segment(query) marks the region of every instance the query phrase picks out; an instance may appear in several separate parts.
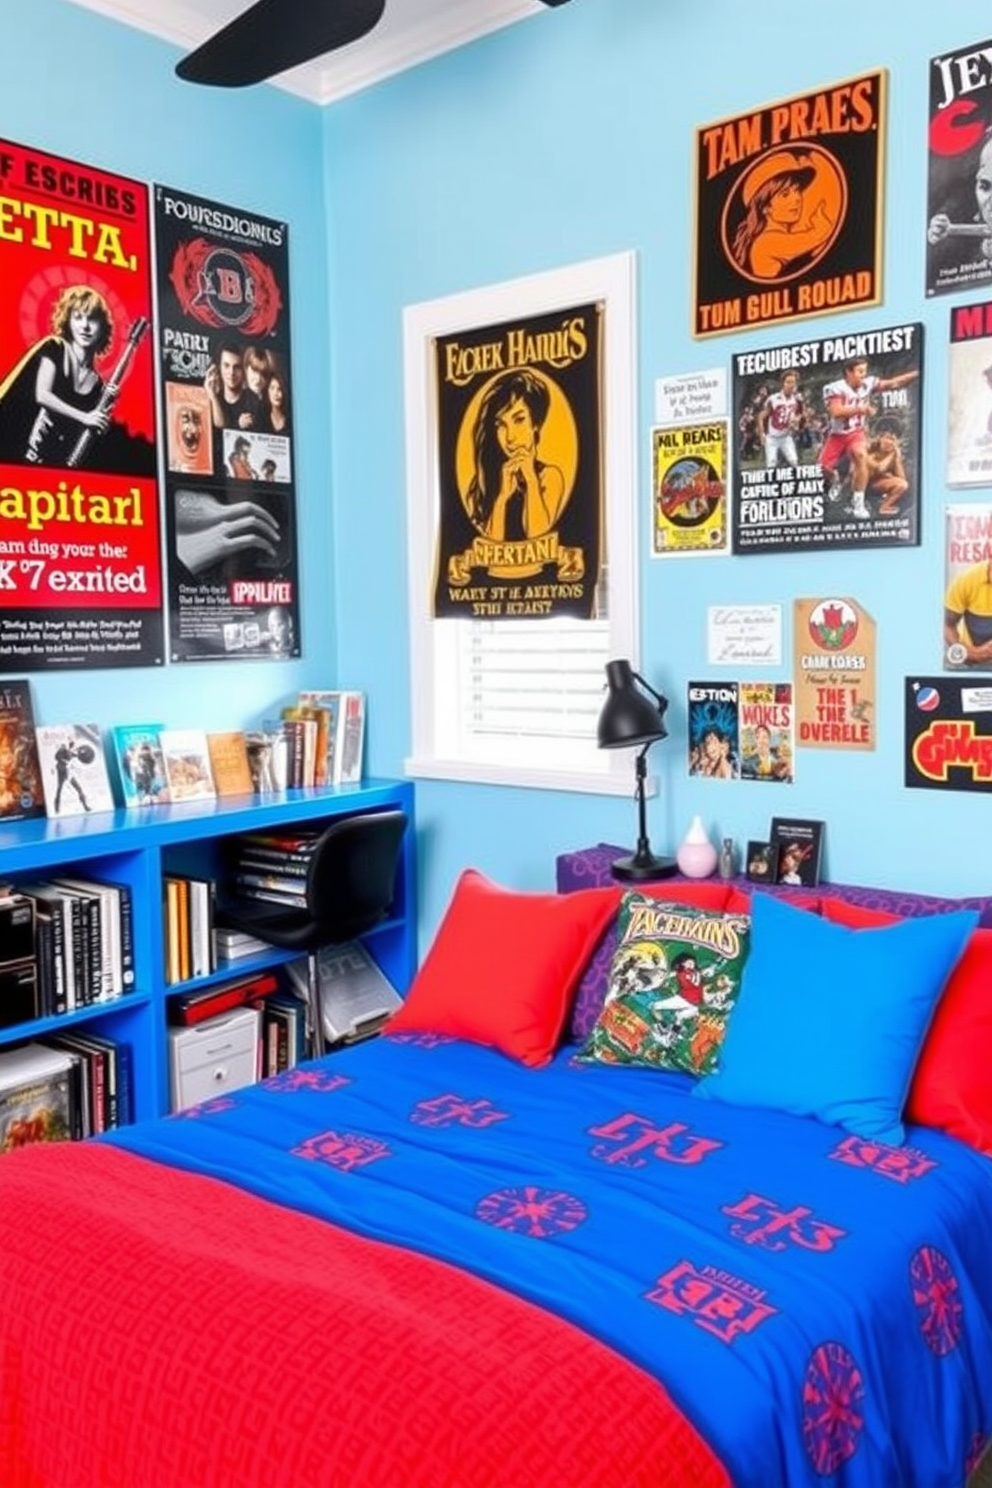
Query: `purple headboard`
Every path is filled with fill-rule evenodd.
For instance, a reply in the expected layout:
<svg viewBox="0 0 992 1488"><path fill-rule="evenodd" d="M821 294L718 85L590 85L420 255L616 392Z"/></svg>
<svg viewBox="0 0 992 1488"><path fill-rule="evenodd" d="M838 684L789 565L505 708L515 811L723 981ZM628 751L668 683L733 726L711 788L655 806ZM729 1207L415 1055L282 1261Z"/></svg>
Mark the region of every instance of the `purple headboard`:
<svg viewBox="0 0 992 1488"><path fill-rule="evenodd" d="M981 925L992 926L992 896L976 896L953 898L855 885L824 883L812 890L779 885L758 885L742 876L738 876L727 883L749 893L755 889L787 898L834 897L865 907L907 917L946 912L961 908L972 908L979 911ZM630 850L620 846L600 843L584 849L560 855L556 861L556 886L559 893L585 888L609 886L636 888L636 884L620 885L610 872L613 861ZM581 1042L591 1029L601 1008L616 940L612 927L607 930L594 953L578 987L570 1021L570 1038ZM680 874L671 882L688 882Z"/></svg>

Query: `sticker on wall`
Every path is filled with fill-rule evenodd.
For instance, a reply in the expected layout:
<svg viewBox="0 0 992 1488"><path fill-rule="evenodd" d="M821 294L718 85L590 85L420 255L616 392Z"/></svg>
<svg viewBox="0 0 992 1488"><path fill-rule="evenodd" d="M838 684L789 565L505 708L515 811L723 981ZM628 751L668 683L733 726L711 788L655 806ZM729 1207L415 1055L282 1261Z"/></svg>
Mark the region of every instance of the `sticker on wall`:
<svg viewBox="0 0 992 1488"><path fill-rule="evenodd" d="M876 746L876 633L874 620L854 599L832 597L821 599L795 599L793 620L794 672L796 692L796 743L803 748L873 750Z"/></svg>
<svg viewBox="0 0 992 1488"><path fill-rule="evenodd" d="M0 670L34 671L157 665L164 660L153 356L150 343L151 269L147 188L136 181L14 143L0 141L0 607Z"/></svg>
<svg viewBox="0 0 992 1488"><path fill-rule="evenodd" d="M905 786L946 790L992 791L992 680L991 676L964 679L941 677L907 678L905 682Z"/></svg>
<svg viewBox="0 0 992 1488"><path fill-rule="evenodd" d="M886 73L877 71L696 128L695 146L695 215L694 334L699 337L780 323L835 310L872 306L881 302L882 184Z"/></svg>
<svg viewBox="0 0 992 1488"><path fill-rule="evenodd" d="M687 703L689 766L690 776L727 780L737 779L740 775L738 728L738 686L732 682L689 682L687 688Z"/></svg>
<svg viewBox="0 0 992 1488"><path fill-rule="evenodd" d="M726 420L709 423L673 426L652 429L652 556L712 556L727 553L729 544L729 521L727 507L727 460L728 426Z"/></svg>
<svg viewBox="0 0 992 1488"><path fill-rule="evenodd" d="M926 292L930 295L980 287L992 281L992 134L992 70L989 66L992 40L970 44L931 59L929 69L928 179L926 237Z"/></svg>
<svg viewBox="0 0 992 1488"><path fill-rule="evenodd" d="M725 367L718 367L702 372L668 376L657 379L655 386L655 418L658 425L707 422L727 417L727 375Z"/></svg>
<svg viewBox="0 0 992 1488"><path fill-rule="evenodd" d="M946 480L949 487L992 486L992 300L952 307L950 317L950 340L948 358L948 421Z"/></svg>
<svg viewBox="0 0 992 1488"><path fill-rule="evenodd" d="M736 554L906 545L920 542L920 458L923 328L918 322L740 353L733 358L733 406L738 438L733 509L733 549Z"/></svg>
<svg viewBox="0 0 992 1488"><path fill-rule="evenodd" d="M945 510L945 586L942 636L944 665L947 670L978 669L992 670L992 503L951 504Z"/></svg>
<svg viewBox="0 0 992 1488"><path fill-rule="evenodd" d="M158 185L154 194L160 313L157 335L166 437L166 511L171 659L176 662L290 659L301 654L290 366L288 244L287 224Z"/></svg>
<svg viewBox="0 0 992 1488"><path fill-rule="evenodd" d="M776 604L742 605L710 606L707 610L707 660L712 665L750 665L767 667L781 665L781 606Z"/></svg>
<svg viewBox="0 0 992 1488"><path fill-rule="evenodd" d="M439 489L434 617L535 618L565 614L587 618L593 613L599 576L602 512L600 351L603 333L603 305L591 303L496 325L469 328L434 340Z"/></svg>

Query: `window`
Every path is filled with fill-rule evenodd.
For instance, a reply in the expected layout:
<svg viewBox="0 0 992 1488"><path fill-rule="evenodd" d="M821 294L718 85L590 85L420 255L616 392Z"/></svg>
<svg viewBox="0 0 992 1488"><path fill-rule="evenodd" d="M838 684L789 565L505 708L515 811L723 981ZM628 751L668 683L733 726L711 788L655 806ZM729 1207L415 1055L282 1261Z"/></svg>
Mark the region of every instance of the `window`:
<svg viewBox="0 0 992 1488"><path fill-rule="evenodd" d="M624 751L599 751L595 741L596 720L604 694L606 661L612 656L628 656L636 667L636 514L637 488L633 254L621 254L410 307L404 315L404 349L413 751L405 766L409 775L490 783L621 793L630 792L630 761ZM431 619L438 503L435 394L432 339L459 330L595 301L604 307L603 384L604 559L597 590L599 611L594 619L501 620Z"/></svg>

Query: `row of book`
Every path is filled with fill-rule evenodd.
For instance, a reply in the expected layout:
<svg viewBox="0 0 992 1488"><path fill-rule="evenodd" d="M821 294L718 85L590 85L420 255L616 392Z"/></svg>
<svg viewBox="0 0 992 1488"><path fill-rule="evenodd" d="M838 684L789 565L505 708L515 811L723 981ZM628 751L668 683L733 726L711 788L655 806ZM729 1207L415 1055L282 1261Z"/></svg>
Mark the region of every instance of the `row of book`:
<svg viewBox="0 0 992 1488"><path fill-rule="evenodd" d="M308 908L308 880L315 847L323 834L320 830L295 829L290 831L254 832L244 833L230 839L227 851L228 891L234 898L254 900L280 905L289 910Z"/></svg>
<svg viewBox="0 0 992 1488"><path fill-rule="evenodd" d="M214 933L215 900L216 894L214 882L209 879L165 875L163 879L163 939L165 956L164 981L168 985L208 976L217 968L217 954Z"/></svg>
<svg viewBox="0 0 992 1488"><path fill-rule="evenodd" d="M23 882L0 889L0 1027L116 1000L133 988L135 979L132 893L129 884L81 877L55 877L35 882Z"/></svg>
<svg viewBox="0 0 992 1488"><path fill-rule="evenodd" d="M131 1117L132 1046L89 1033L75 1032L55 1035L0 1051L0 1154L36 1142L82 1139L130 1123Z"/></svg>
<svg viewBox="0 0 992 1488"><path fill-rule="evenodd" d="M262 795L298 787L359 783L362 777L366 700L359 691L304 691L274 719L264 721L258 729L216 731L170 728L160 723L114 724L105 735L96 723L41 724L35 721L29 681L22 679L0 683L0 821L44 816L61 817L113 810L115 806L136 807L230 795ZM111 778L111 763L117 784L116 794Z"/></svg>

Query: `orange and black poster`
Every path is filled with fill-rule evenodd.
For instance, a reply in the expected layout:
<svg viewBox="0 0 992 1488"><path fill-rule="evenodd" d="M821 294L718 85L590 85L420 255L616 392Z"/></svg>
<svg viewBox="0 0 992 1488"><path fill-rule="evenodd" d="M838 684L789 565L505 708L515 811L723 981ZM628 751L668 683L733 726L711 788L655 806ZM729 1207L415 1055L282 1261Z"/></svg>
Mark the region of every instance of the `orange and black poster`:
<svg viewBox="0 0 992 1488"><path fill-rule="evenodd" d="M16 144L0 141L0 668L22 671L156 665L165 659L156 468L154 374L150 335L151 273L147 188L137 182Z"/></svg>
<svg viewBox="0 0 992 1488"><path fill-rule="evenodd" d="M554 313L461 332L435 340L439 500L434 616L501 619L593 615L600 564L602 508L601 355L603 306L590 303Z"/></svg>
<svg viewBox="0 0 992 1488"><path fill-rule="evenodd" d="M882 185L886 73L878 71L696 129L696 231L693 335L701 337L785 322L830 311L875 305L881 302Z"/></svg>

